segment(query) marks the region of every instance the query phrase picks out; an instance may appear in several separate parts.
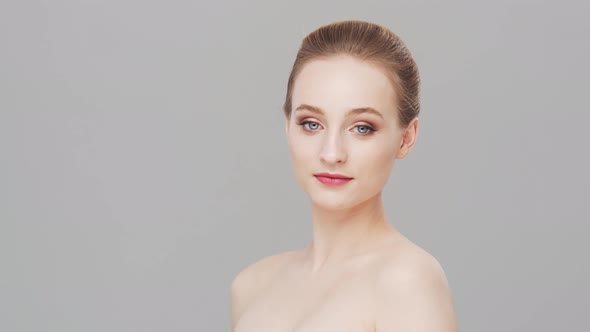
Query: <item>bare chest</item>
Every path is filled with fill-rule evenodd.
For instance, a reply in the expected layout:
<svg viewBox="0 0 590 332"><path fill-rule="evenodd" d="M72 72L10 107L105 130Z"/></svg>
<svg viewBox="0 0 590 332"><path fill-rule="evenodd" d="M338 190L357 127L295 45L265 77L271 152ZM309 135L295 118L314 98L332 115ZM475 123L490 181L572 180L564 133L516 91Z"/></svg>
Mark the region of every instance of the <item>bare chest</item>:
<svg viewBox="0 0 590 332"><path fill-rule="evenodd" d="M275 283L264 290L245 310L237 324L234 332L329 332L333 331L344 332L365 332L374 331L372 312L374 312L370 286L366 280L358 278L328 280L314 284L299 280L286 278L286 279Z"/></svg>

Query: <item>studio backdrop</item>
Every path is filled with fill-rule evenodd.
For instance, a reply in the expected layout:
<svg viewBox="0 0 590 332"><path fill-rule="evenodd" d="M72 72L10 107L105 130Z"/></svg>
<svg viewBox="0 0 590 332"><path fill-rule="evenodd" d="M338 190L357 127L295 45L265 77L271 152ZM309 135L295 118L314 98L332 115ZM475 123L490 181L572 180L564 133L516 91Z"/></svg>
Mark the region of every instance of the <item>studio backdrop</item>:
<svg viewBox="0 0 590 332"><path fill-rule="evenodd" d="M0 6L0 331L165 331L230 331L229 285L240 270L266 255L304 247L311 239L309 202L294 178L285 137L282 108L288 76L302 38L321 25L344 19L361 19L381 24L398 33L412 52L422 75L422 105L417 143L406 159L397 160L383 196L392 225L439 260L450 282L460 331L587 331L590 302L588 256L590 165L588 150L590 118L588 98L590 67L588 3L583 1L216 1L6 1Z"/></svg>

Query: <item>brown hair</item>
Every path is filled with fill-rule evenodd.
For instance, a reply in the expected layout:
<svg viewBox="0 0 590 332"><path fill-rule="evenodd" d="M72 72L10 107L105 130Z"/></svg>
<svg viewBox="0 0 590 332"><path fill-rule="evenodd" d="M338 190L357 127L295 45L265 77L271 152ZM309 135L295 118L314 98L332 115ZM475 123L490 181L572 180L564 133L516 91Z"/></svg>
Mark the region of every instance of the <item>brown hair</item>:
<svg viewBox="0 0 590 332"><path fill-rule="evenodd" d="M418 116L420 109L419 95L420 91L420 80L417 66L410 52L398 35L385 27L374 23L356 20L334 22L320 27L305 37L302 42L292 69L288 82L286 98L283 108L286 116L290 117L292 109L292 95L295 80L305 64L311 60L319 58L326 58L339 55L348 55L378 66L383 69L391 81L396 91L398 103L398 116L400 125L404 128L408 126L412 119Z"/></svg>

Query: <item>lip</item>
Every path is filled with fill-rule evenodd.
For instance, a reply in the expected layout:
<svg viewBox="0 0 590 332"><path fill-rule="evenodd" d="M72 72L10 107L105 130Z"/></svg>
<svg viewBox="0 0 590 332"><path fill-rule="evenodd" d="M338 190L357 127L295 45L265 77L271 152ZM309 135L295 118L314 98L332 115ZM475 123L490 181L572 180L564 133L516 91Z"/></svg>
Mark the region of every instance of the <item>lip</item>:
<svg viewBox="0 0 590 332"><path fill-rule="evenodd" d="M316 173L318 174L314 174L314 175L318 181L325 185L330 186L340 186L345 184L351 181L354 178L348 177L340 174L320 173Z"/></svg>
<svg viewBox="0 0 590 332"><path fill-rule="evenodd" d="M333 173L327 173L323 172L325 173L318 173L314 174L314 176L319 177L331 178L336 179L347 179L349 180L353 178L341 174Z"/></svg>

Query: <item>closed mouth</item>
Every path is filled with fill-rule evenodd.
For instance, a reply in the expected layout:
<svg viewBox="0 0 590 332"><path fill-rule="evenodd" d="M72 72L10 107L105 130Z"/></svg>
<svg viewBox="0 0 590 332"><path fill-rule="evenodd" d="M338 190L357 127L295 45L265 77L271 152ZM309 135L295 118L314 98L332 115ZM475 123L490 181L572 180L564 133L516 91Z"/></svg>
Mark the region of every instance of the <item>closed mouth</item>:
<svg viewBox="0 0 590 332"><path fill-rule="evenodd" d="M323 173L317 173L313 175L317 177L322 177L334 179L352 179L352 177L346 176L341 174Z"/></svg>

